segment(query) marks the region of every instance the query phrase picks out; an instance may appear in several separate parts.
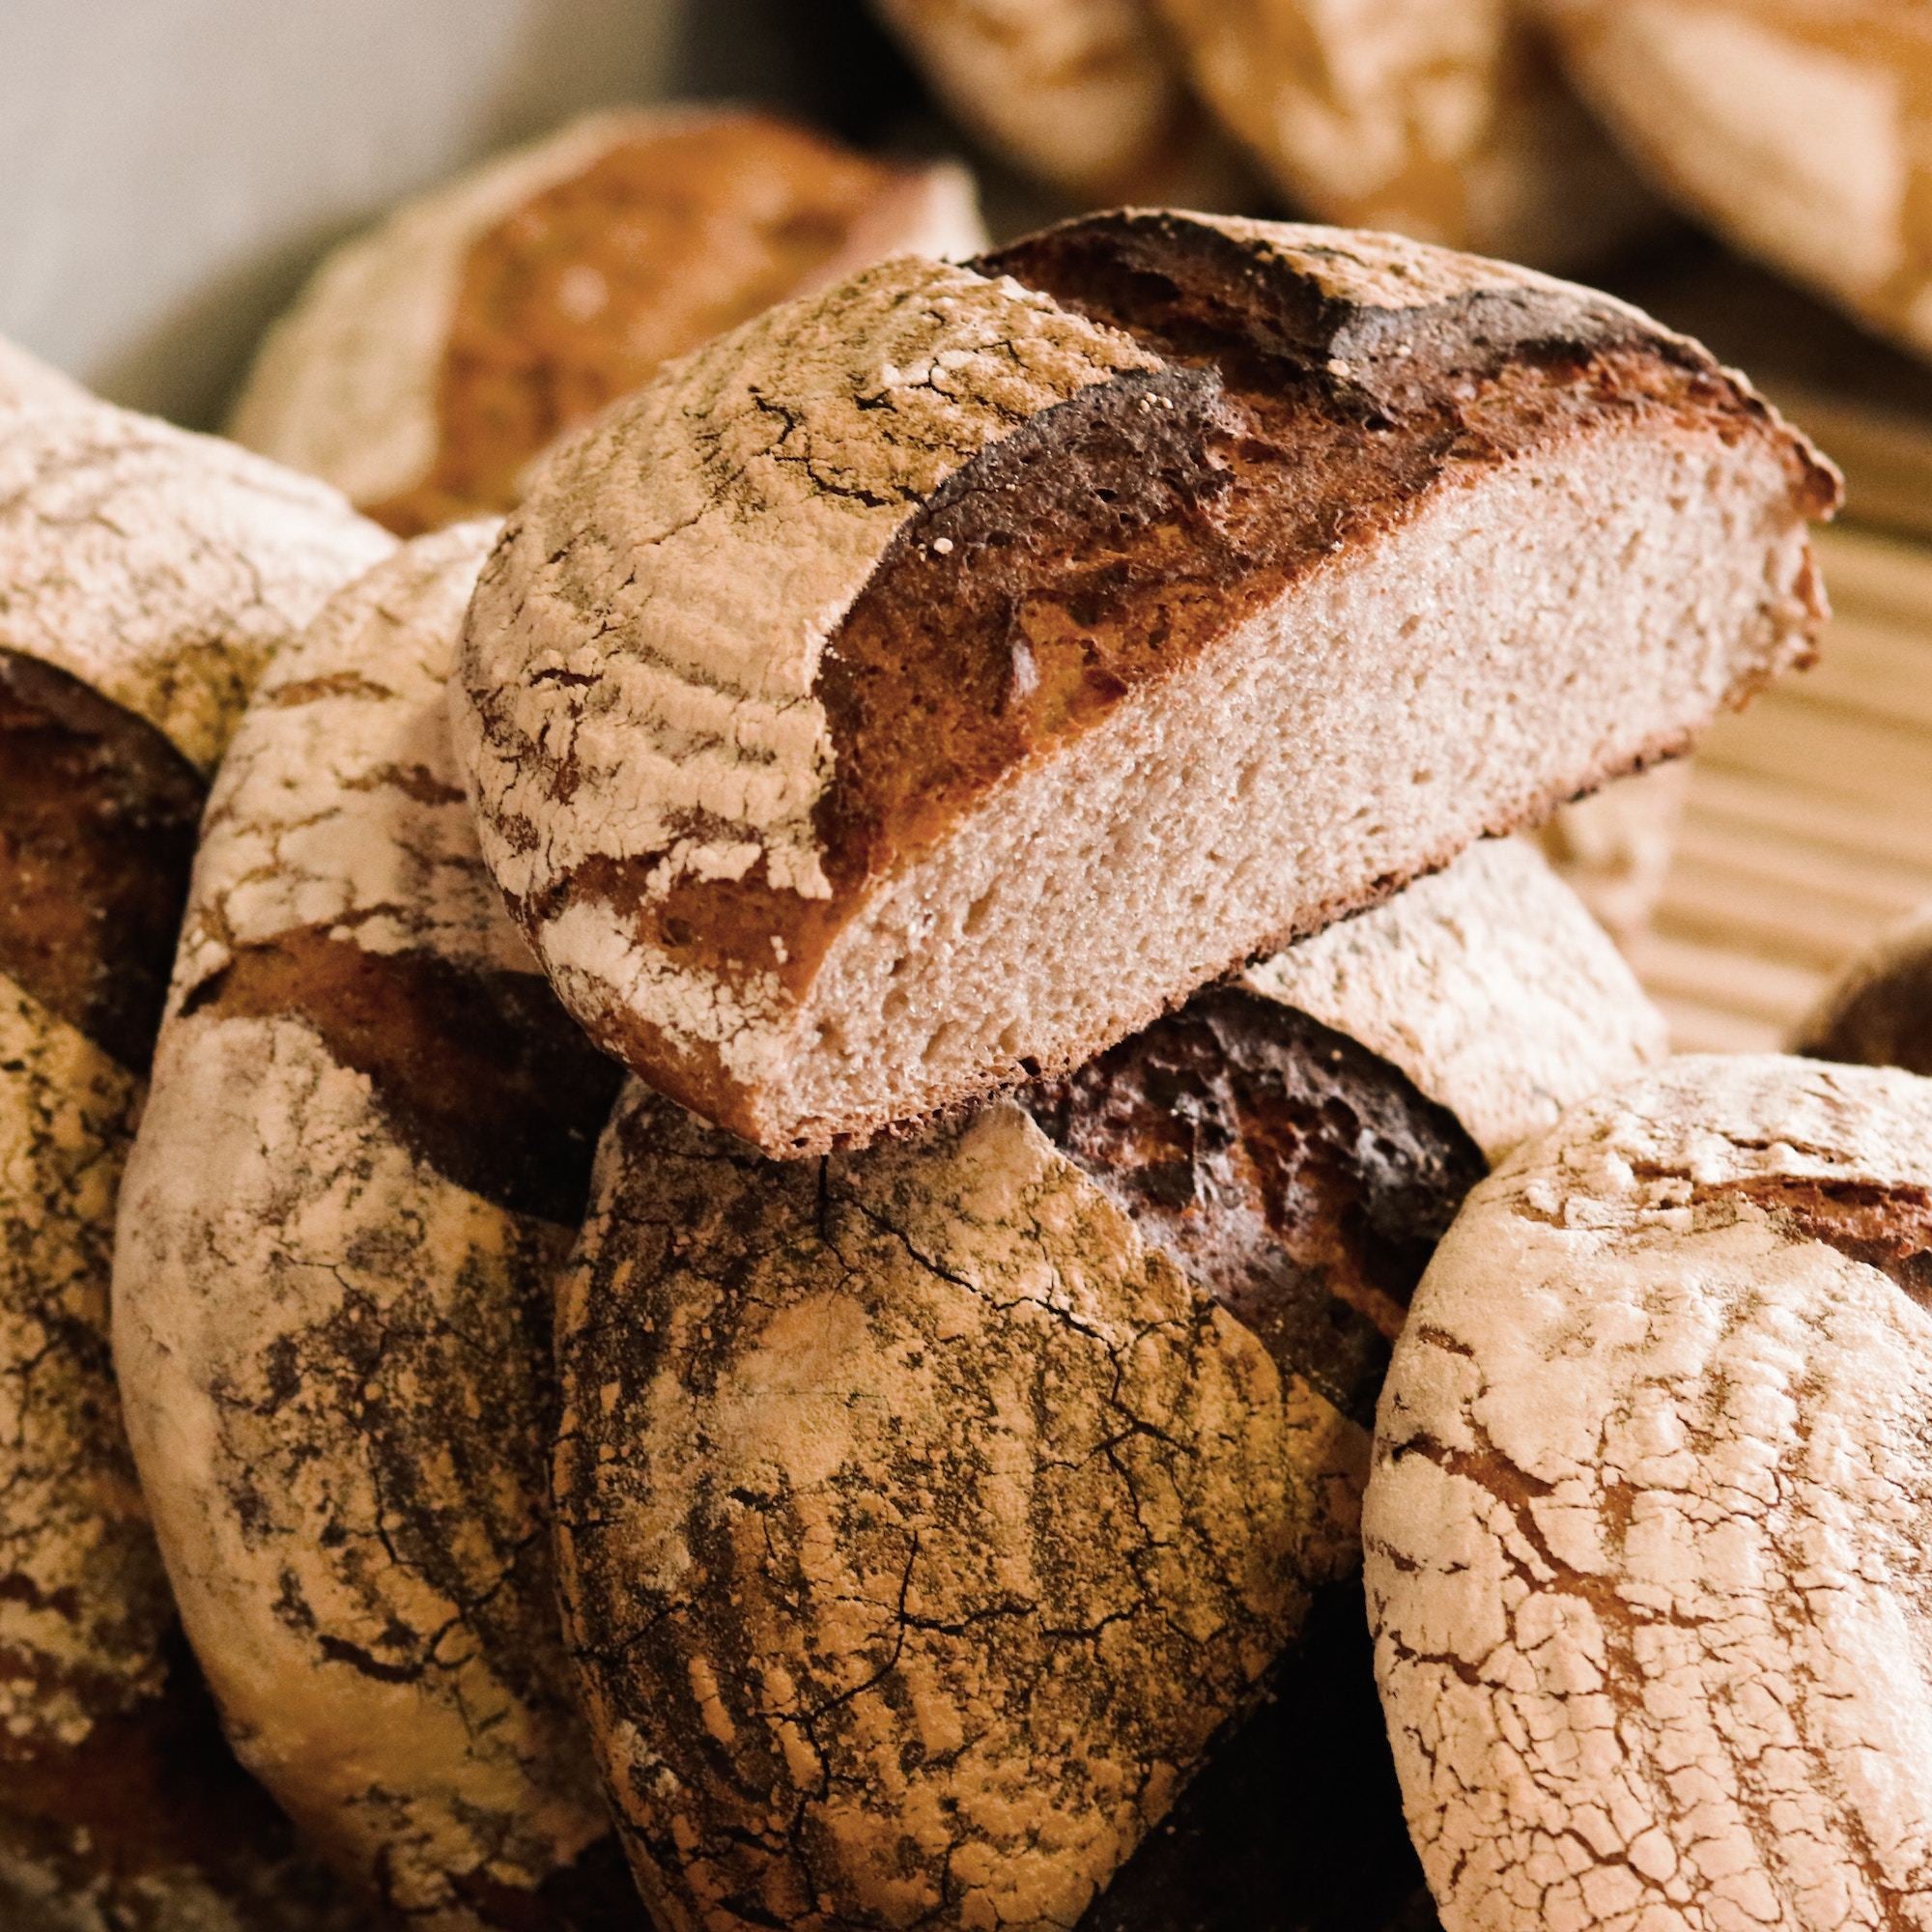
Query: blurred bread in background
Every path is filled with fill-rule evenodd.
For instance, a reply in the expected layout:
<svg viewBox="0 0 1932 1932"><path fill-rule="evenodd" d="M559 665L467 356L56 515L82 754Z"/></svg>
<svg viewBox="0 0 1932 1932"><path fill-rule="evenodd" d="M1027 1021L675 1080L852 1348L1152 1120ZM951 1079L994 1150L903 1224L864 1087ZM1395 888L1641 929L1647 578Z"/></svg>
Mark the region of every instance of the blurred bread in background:
<svg viewBox="0 0 1932 1932"><path fill-rule="evenodd" d="M1920 352L1932 350L1932 9L1885 0L1542 0L1573 80L1660 188L1726 238Z"/></svg>
<svg viewBox="0 0 1932 1932"><path fill-rule="evenodd" d="M1153 0L1201 95L1291 202L1325 221L1393 230L1414 238L1562 270L1589 265L1657 225L1658 208L1560 80L1538 31L1513 0L1376 0L1374 5L1337 6L1333 0Z"/></svg>
<svg viewBox="0 0 1932 1932"><path fill-rule="evenodd" d="M265 340L228 427L237 440L332 482L390 528L411 534L514 502L520 471L554 437L643 381L657 366L769 306L887 254L969 252L981 239L970 178L952 163L908 165L867 156L772 115L701 105L596 112L403 206L373 231L343 245L324 260L293 310Z"/></svg>

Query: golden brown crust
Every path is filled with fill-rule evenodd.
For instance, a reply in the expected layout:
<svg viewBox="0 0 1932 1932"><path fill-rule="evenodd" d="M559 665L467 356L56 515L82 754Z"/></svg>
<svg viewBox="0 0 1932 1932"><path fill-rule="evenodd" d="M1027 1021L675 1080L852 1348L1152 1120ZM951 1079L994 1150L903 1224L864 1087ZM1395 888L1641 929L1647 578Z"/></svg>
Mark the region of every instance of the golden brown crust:
<svg viewBox="0 0 1932 1932"><path fill-rule="evenodd" d="M907 189L909 175L775 118L751 113L679 119L616 140L583 169L540 189L473 242L467 252L435 382L438 441L432 468L417 485L369 507L369 514L402 535L511 506L524 469L557 435L645 381L663 363L802 290L844 255L879 205Z"/></svg>

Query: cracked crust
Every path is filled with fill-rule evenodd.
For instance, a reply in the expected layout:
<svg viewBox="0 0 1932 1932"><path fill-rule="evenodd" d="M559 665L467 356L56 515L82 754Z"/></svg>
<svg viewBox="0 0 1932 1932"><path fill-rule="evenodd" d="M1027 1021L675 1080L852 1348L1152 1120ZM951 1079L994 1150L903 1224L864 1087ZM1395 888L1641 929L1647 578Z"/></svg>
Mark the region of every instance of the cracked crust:
<svg viewBox="0 0 1932 1932"><path fill-rule="evenodd" d="M583 1204L591 1148L617 1079L557 1009L484 878L449 749L444 688L463 607L494 529L475 524L413 543L335 599L264 680L211 798L152 1094L129 1167L115 1280L116 1350L132 1440L180 1606L241 1756L331 1856L412 1925L549 1932L642 1922L610 1833L556 1634L542 1473L553 1422L547 1284Z"/></svg>
<svg viewBox="0 0 1932 1932"><path fill-rule="evenodd" d="M882 164L773 117L721 107L602 111L472 171L406 207L326 260L291 313L268 336L228 426L239 441L334 482L383 523L408 535L513 503L523 469L554 437L642 382L658 366L778 301L893 253L964 254L981 241L971 182L957 166Z"/></svg>
<svg viewBox="0 0 1932 1932"><path fill-rule="evenodd" d="M129 1459L108 1350L108 1290L116 1193L153 1041L203 792L202 767L216 755L249 678L333 587L388 544L332 493L217 444L67 393L65 402L0 420L0 1488L10 1500L0 1568L0 1896L15 1922L66 1932L212 1932L323 1923L325 1895L291 1859L286 1827L227 1759L180 1639Z"/></svg>
<svg viewBox="0 0 1932 1932"><path fill-rule="evenodd" d="M1411 1287L1484 1158L1460 1121L1370 1049L1249 984L1211 989L1093 1064L911 1142L814 1163L768 1163L634 1084L607 1132L583 1239L558 1292L564 1410L555 1467L560 1572L570 1638L611 1786L645 1893L669 1926L1073 1925L1206 1757L1210 1793L1282 1744L1259 1676L1299 1621L1308 1589L1350 1571L1369 1410ZM1539 980L1599 1005L1595 974L1561 972L1567 944L1623 973L1609 943L1527 849L1488 867L1464 861L1432 885L1429 907L1365 914L1354 952L1413 947L1422 972L1505 1066L1522 1043L1503 1017ZM1126 1867L1096 1923L1153 1923L1179 1874L1214 1861L1230 1829L1194 1805L1170 1849ZM1356 966L1305 975L1374 1035L1394 1033L1381 1006L1413 998L1411 976ZM1492 1105L1511 1078L1425 1051L1429 1076ZM1515 1119L1535 1118L1548 1069L1526 1051ZM1511 910L1546 936L1481 957ZM1309 1686L1287 1664L1268 1689L1305 1712ZM1655 1018L1614 1065L1625 1072L1651 1050ZM1562 1098L1608 1069L1578 1061Z"/></svg>
<svg viewBox="0 0 1932 1932"><path fill-rule="evenodd" d="M1137 200L1213 209L1250 198L1254 188L1193 100L1144 0L874 0L874 10L920 66L946 106L1002 157L1092 204Z"/></svg>
<svg viewBox="0 0 1932 1932"><path fill-rule="evenodd" d="M1835 502L1835 478L1759 402L1699 351L1618 303L1492 263L1338 231L1131 213L1076 221L961 269L898 262L764 319L686 361L554 460L483 573L455 692L458 739L492 870L565 1001L600 1042L673 1096L775 1154L846 1144L1086 1058L1241 959L1375 901L1486 833L1545 816L1565 797L1683 748L1712 714L1804 653L1822 610L1802 526ZM1543 535L1574 526L1548 495L1579 489L1574 526L1619 499L1637 521L1603 537L1604 570L1487 672L1388 611L1428 574L1499 540L1488 489L1525 496L1498 579ZM1082 904L1154 923L1179 957L1148 948L1042 990L1030 1012L988 949L1039 959L1080 866L1094 868ZM1264 676L1285 723L1209 792L1257 802L1238 826L1199 806L1142 809L1173 732L1244 745ZM1615 616L1624 585L1701 495L1737 519L1700 548L1742 578L1686 599L1690 565L1654 568L1658 607ZM1350 694L1370 684L1429 693L1441 727L1377 764ZM1244 825L1360 763L1363 776L1294 830L1246 852ZM1218 844L1230 857L1180 909L1131 900ZM1301 673L1369 624L1350 595L1382 615L1356 669ZM1576 465L1664 463L1591 495ZM1463 749L1505 732L1523 754L1470 767ZM1573 752L1553 726L1573 702L1591 716ZM1055 870L1040 859L1054 829L1084 843ZM1518 690L1549 679L1534 732ZM1074 812L1055 784L1096 801Z"/></svg>
<svg viewBox="0 0 1932 1932"><path fill-rule="evenodd" d="M1928 904L1889 929L1846 967L1793 1031L1791 1051L1822 1060L1879 1065L1894 1065L1918 1074L1932 1074L1932 905Z"/></svg>
<svg viewBox="0 0 1932 1932"><path fill-rule="evenodd" d="M1926 1435L1932 1085L1904 1073L1766 1057L1678 1059L1577 1107L1475 1191L1425 1274L1382 1394L1363 1531L1378 1675L1411 1829L1449 1931L1565 1926L1694 1931L1912 1926L1932 1914L1932 1653L1924 1619L1932 1485Z"/></svg>
<svg viewBox="0 0 1932 1932"><path fill-rule="evenodd" d="M1932 24L1920 9L1858 0L1539 0L1575 84L1661 190L1737 243L1919 353L1932 350Z"/></svg>
<svg viewBox="0 0 1932 1932"><path fill-rule="evenodd" d="M1327 220L1403 233L1422 240L1550 268L1578 268L1635 239L1660 218L1656 205L1559 77L1542 36L1518 0L1402 0L1335 5L1332 0L1151 0L1203 96L1293 205Z"/></svg>

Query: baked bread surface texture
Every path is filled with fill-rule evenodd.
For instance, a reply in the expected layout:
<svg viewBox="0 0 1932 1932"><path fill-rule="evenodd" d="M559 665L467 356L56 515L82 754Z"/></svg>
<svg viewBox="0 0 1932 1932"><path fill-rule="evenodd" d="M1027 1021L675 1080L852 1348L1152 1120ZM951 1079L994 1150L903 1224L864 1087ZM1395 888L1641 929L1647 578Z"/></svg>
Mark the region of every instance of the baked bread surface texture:
<svg viewBox="0 0 1932 1932"><path fill-rule="evenodd" d="M1932 214L1927 214L1925 156L1932 124L1932 20L1921 8L1869 0L1540 0L1577 86L1659 187L1729 240L1921 354L1932 350Z"/></svg>
<svg viewBox="0 0 1932 1932"><path fill-rule="evenodd" d="M492 529L473 524L416 542L336 597L262 685L212 795L151 1094L127 1179L115 1277L116 1355L136 1459L184 1618L241 1756L336 1861L412 1925L528 1932L641 1924L566 1686L549 1557L545 1467L553 1420L548 1281L582 1208L592 1147L617 1079L556 1007L483 872L449 750L444 689L462 612Z"/></svg>
<svg viewBox="0 0 1932 1932"><path fill-rule="evenodd" d="M0 411L37 407L77 405L92 401L88 391L60 371L4 337L0 337Z"/></svg>
<svg viewBox="0 0 1932 1932"><path fill-rule="evenodd" d="M1241 959L1312 930L1618 773L1683 750L1713 715L1804 655L1823 611L1804 524L1835 502L1835 477L1735 379L1626 306L1522 271L1378 236L1130 212L1076 221L961 269L900 261L771 314L684 361L554 457L484 570L456 685L457 738L492 870L565 1001L599 1040L669 1094L774 1153L846 1144L1086 1058Z"/></svg>
<svg viewBox="0 0 1932 1932"><path fill-rule="evenodd" d="M228 426L238 440L336 483L385 525L408 535L511 504L525 468L553 438L644 380L656 366L778 301L894 252L967 253L982 241L970 180L956 165L882 163L772 116L725 108L665 107L602 111L489 163L416 200L329 256L261 350Z"/></svg>
<svg viewBox="0 0 1932 1932"><path fill-rule="evenodd" d="M1485 1159L1457 1115L1363 1043L1245 983L1211 989L1086 1066L908 1141L815 1161L770 1163L634 1082L602 1143L591 1213L558 1296L563 1411L555 1465L559 1573L568 1633L608 1781L642 1888L668 1926L1075 1925L1208 1755L1283 1718L1260 1703L1265 1682L1308 1708L1306 1685L1267 1676L1318 1593L1350 1575L1373 1398L1411 1286ZM1529 984L1572 986L1624 1049L1616 1073L1662 1052L1662 1030L1608 942L1529 850L1497 868L1463 862L1432 885L1437 909L1365 914L1359 950L1435 947L1434 972L1473 1031L1504 1018ZM1499 1100L1520 1035L1496 1023L1493 1069L1422 1051L1437 1092L1468 1091L1488 1117L1533 1123L1549 1098L1547 1070L1527 1056L1513 1109ZM1405 976L1327 963L1306 976L1369 1037L1395 1037ZM1156 1911L1172 1873L1124 1873L1110 1923ZM1527 907L1552 914L1492 958L1484 945Z"/></svg>
<svg viewBox="0 0 1932 1932"><path fill-rule="evenodd" d="M291 1858L286 1826L229 1760L186 1656L129 1458L109 1353L109 1286L115 1200L153 1044L205 782L250 679L336 585L390 546L333 492L231 448L97 403L61 380L0 421L0 1487L8 1500L0 1541L0 1919L26 1932L232 1932L232 1928L337 1924L325 1889Z"/></svg>
<svg viewBox="0 0 1932 1932"><path fill-rule="evenodd" d="M1659 219L1657 206L1560 77L1532 11L1514 0L1394 0L1371 8L1327 5L1327 0L1151 0L1201 94L1292 203L1329 221L1392 230L1423 240L1554 269L1577 269L1639 236Z"/></svg>
<svg viewBox="0 0 1932 1932"><path fill-rule="evenodd" d="M1677 1059L1581 1104L1477 1188L1428 1267L1383 1388L1363 1530L1377 1670L1411 1829L1447 1927L1815 1928L1918 1924L1932 1908L1932 1656L1924 1611L1932 1479L1923 1429L1929 1387L1926 1278L1932 1085L1902 1072L1766 1057Z"/></svg>

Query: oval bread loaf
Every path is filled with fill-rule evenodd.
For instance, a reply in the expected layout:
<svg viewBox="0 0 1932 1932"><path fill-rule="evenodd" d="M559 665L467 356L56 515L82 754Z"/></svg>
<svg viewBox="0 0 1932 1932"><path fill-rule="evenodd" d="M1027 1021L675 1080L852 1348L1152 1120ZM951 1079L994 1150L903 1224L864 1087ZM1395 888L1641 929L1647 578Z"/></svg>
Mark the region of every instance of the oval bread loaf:
<svg viewBox="0 0 1932 1932"><path fill-rule="evenodd" d="M1090 201L1165 202L1208 208L1240 206L1255 191L1193 99L1146 0L875 0L875 10L919 65L945 104L993 151L1032 175Z"/></svg>
<svg viewBox="0 0 1932 1932"><path fill-rule="evenodd" d="M1660 188L1733 242L1919 353L1932 352L1932 220L1924 186L1928 141L1932 141L1932 17L1920 7L1871 0L1539 0L1577 85Z"/></svg>
<svg viewBox="0 0 1932 1932"><path fill-rule="evenodd" d="M1932 1211L1932 1085L1905 1073L1769 1057L1681 1058L1581 1104L1476 1189L1423 1277L1382 1394L1363 1530L1377 1669L1410 1825L1446 1927L1514 1932L1556 1926L1697 1932L1750 1925L1803 1932L1915 1925L1932 1910L1932 1654L1925 1606L1932 1513L1932 1317L1926 1306Z"/></svg>
<svg viewBox="0 0 1932 1932"><path fill-rule="evenodd" d="M558 1557L568 1633L611 1794L646 1897L671 1927L1072 1926L1171 1803L1221 1726L1246 1711L1319 1585L1350 1573L1373 1396L1410 1286L1484 1159L1465 1122L1427 1092L1466 1091L1475 1130L1507 1141L1602 1069L1621 1073L1662 1051L1662 1028L1606 939L1527 847L1492 848L1354 924L1353 946L1279 971L1361 1038L1281 1003L1265 975L1211 989L1081 1069L908 1142L814 1162L767 1163L635 1083L604 1137L590 1216L559 1294ZM1447 1010L1425 1020L1407 1003L1418 980ZM1590 1065L1559 1046L1588 1029L1601 1052ZM1404 1054L1416 1079L1360 1042L1366 1037Z"/></svg>
<svg viewBox="0 0 1932 1932"><path fill-rule="evenodd" d="M1519 0L1393 0L1369 9L1312 0L1147 0L1167 26L1200 93L1293 204L1321 217L1555 269L1579 268L1635 238L1659 219L1657 205L1561 80L1537 23Z"/></svg>
<svg viewBox="0 0 1932 1932"><path fill-rule="evenodd" d="M332 481L387 526L409 534L510 504L524 466L558 433L640 383L658 365L778 300L897 251L967 253L981 238L970 182L957 166L882 164L773 117L727 109L662 108L599 112L411 203L327 258L261 351L228 427L239 441Z"/></svg>
<svg viewBox="0 0 1932 1932"><path fill-rule="evenodd" d="M291 1861L286 1825L229 1760L181 1641L160 1561L135 1485L108 1352L109 1270L117 1186L143 1087L206 781L250 681L333 588L390 547L331 490L223 444L112 409L29 373L39 403L0 414L0 1492L8 1498L0 1539L0 1922L26 1932L268 1932L325 1923L327 1897Z"/></svg>
<svg viewBox="0 0 1932 1932"><path fill-rule="evenodd" d="M1623 304L1500 265L1349 232L1129 212L1074 221L962 268L902 260L781 308L692 355L555 455L508 526L473 599L456 690L457 740L493 872L566 1003L597 1038L663 1091L774 1154L846 1145L1088 1057L1239 960L1321 925L1608 778L1684 749L1715 714L1806 654L1823 611L1804 523L1835 503L1836 477L1733 376Z"/></svg>
<svg viewBox="0 0 1932 1932"><path fill-rule="evenodd" d="M548 1274L569 1244L617 1076L557 1009L484 875L449 751L444 688L464 607L492 529L473 524L415 542L336 597L264 680L211 797L154 1085L128 1173L115 1278L116 1351L134 1451L184 1619L242 1757L323 1847L412 1926L600 1932L641 1922L567 1690L548 1548L546 1459L553 1421Z"/></svg>

